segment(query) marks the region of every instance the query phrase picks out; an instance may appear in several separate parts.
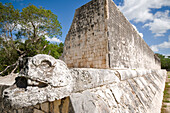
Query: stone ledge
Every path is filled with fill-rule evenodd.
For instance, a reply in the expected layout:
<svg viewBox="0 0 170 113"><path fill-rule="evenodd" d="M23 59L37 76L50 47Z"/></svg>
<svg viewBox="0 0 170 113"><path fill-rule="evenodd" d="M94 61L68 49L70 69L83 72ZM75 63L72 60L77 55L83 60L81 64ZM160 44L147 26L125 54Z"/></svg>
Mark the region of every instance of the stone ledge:
<svg viewBox="0 0 170 113"><path fill-rule="evenodd" d="M135 90L130 93L137 91L140 91L134 94L138 95L138 97L141 102L141 103L145 104L146 102L142 99L146 96L141 96L143 95L147 95L147 92L153 99L153 97L158 91L162 91L163 85L165 81L166 71L164 70L121 70L101 69L81 68L72 68L74 69L70 69L71 77L72 78L73 78L72 84L71 82L70 85L66 87L60 88L49 86L45 88L39 88L34 87L30 89L19 91L23 88L17 88L13 90L14 91L11 95L8 95L11 97L12 101L11 105L16 107L17 108L27 107L30 106L35 105L39 103L47 102L47 101L51 102L55 100L59 100L63 98L67 97L75 93L83 92L87 90L93 90L102 88L104 86L109 88L110 87L116 84L123 85L124 81L130 85L129 89ZM114 93L115 91L115 97L117 102L120 102L120 98L116 96L117 95L119 96L118 86L114 88L116 89L112 88ZM12 91L9 87L6 91L8 91L8 89L11 93ZM16 91L18 92L22 92L22 94L18 93L19 94L15 93ZM145 93L141 93L143 89L144 91L145 89ZM72 89L74 90L70 90L70 88ZM135 88L138 87L137 89ZM125 92L124 95L126 94Z"/></svg>
<svg viewBox="0 0 170 113"><path fill-rule="evenodd" d="M19 75L17 74L11 74L13 75L9 75L2 77L0 77L0 85L5 85L10 86L14 84L15 82L15 78Z"/></svg>
<svg viewBox="0 0 170 113"><path fill-rule="evenodd" d="M122 80L116 83L112 83L99 87L91 89L89 89L79 93L75 93L71 94L70 98L72 102L73 108L78 112L83 112L85 111L89 113L101 113L105 111L106 113L115 112L115 113L119 112L134 113L139 112L144 113L152 113L150 112L156 113L160 113L162 100L163 98L163 92L165 84L166 72L165 70L144 70L140 71L136 70L138 72L140 72L140 74L135 73L135 71L127 70L119 70L121 76L125 76L128 72L129 76L125 79L122 79Z"/></svg>

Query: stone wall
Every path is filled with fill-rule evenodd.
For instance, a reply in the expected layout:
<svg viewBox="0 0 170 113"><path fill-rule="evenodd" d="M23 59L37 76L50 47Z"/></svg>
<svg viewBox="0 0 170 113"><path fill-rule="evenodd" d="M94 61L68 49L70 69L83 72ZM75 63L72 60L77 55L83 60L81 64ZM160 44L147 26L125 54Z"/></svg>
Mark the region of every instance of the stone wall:
<svg viewBox="0 0 170 113"><path fill-rule="evenodd" d="M3 95L3 91L10 86L4 85L0 85L0 113L3 113L3 110L5 107L3 100L3 96L1 95Z"/></svg>
<svg viewBox="0 0 170 113"><path fill-rule="evenodd" d="M63 60L67 63L68 67L72 68L75 67L81 68L81 67L101 68L124 69L134 69L141 68L146 69L144 68L160 69L160 61L154 53L140 36L135 30L129 22L123 15L116 6L112 0L92 0L92 1L77 9L71 26L66 38L63 56Z"/></svg>
<svg viewBox="0 0 170 113"><path fill-rule="evenodd" d="M158 58L154 55L154 53L145 42L133 27L129 22L119 10L116 6L112 0L108 0L109 13L108 18L107 24L108 28L108 35L107 35L109 42L108 41L109 48L108 46L109 52L109 62L110 68L129 68L134 69L138 68L151 69L160 69L160 62Z"/></svg>
<svg viewBox="0 0 170 113"><path fill-rule="evenodd" d="M47 101L46 102L38 103L37 105L33 105L22 107L22 105L16 109L11 106L6 106L4 107L0 106L1 113L104 113L108 113L113 112L118 113L118 112L122 113L126 112L127 113L137 113L135 112L144 113L160 113L163 96L163 91L165 84L166 74L166 70L120 70L98 69L87 69L77 68L71 70L72 75L74 79L73 86L73 91L70 95L57 100L51 102ZM42 94L39 94L40 99ZM104 75L108 76L103 78ZM29 93L27 96L29 97ZM60 95L60 93L57 94ZM34 98L37 99L39 98Z"/></svg>
<svg viewBox="0 0 170 113"><path fill-rule="evenodd" d="M127 70L121 70L117 72L119 72L120 76L124 76L127 78L121 78L119 82L115 83L108 84L103 86L83 91L83 92L79 93L75 93L70 96L70 97L72 101L73 108L76 109L76 113L83 113L84 111L87 113L160 113L163 95L163 91L165 83L166 71L159 71L153 70L147 71L145 70L137 71L137 73L131 72Z"/></svg>
<svg viewBox="0 0 170 113"><path fill-rule="evenodd" d="M59 100L56 100L52 102L46 102L39 104L38 104L34 106L25 107L16 109L11 109L5 110L1 109L2 111L0 113L74 113L72 106L72 104L69 97L64 98Z"/></svg>
<svg viewBox="0 0 170 113"><path fill-rule="evenodd" d="M33 57L26 58L20 61L20 67L22 67L19 74L6 76L7 77L0 77L0 113L104 113L117 112L124 113L122 112L131 113L135 112L144 113L160 113L161 108L166 77L166 71L159 69L126 69L122 70L110 69L79 68L68 69L66 64L62 61L54 58L48 55L39 54Z"/></svg>
<svg viewBox="0 0 170 113"><path fill-rule="evenodd" d="M65 40L64 53L63 52L64 61L67 63L68 67L79 67L79 68L83 67L104 68L108 68L107 61L107 52L108 54L107 45L107 41L106 34L105 29L106 31L105 20L105 0L92 0L92 1L81 7L76 10L72 24L68 33Z"/></svg>

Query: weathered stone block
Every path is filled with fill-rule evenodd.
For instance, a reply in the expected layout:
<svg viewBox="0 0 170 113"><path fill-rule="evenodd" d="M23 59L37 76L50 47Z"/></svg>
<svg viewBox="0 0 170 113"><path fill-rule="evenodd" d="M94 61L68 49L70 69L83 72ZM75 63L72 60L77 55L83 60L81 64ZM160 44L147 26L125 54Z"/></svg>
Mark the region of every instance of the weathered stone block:
<svg viewBox="0 0 170 113"><path fill-rule="evenodd" d="M49 102L44 102L46 103L42 103L41 106L41 110L46 112L49 113Z"/></svg>
<svg viewBox="0 0 170 113"><path fill-rule="evenodd" d="M33 113L46 113L42 111L37 109L36 110L35 108Z"/></svg>
<svg viewBox="0 0 170 113"><path fill-rule="evenodd" d="M61 104L61 100L57 100L53 102L54 106L54 113L60 113L59 105Z"/></svg>
<svg viewBox="0 0 170 113"><path fill-rule="evenodd" d="M50 109L49 107L50 113L54 113L54 103L52 102L49 103L50 107L49 105Z"/></svg>
<svg viewBox="0 0 170 113"><path fill-rule="evenodd" d="M17 112L20 113L24 113L23 110L24 109L18 109ZM37 111L37 113L38 113L38 112Z"/></svg>
<svg viewBox="0 0 170 113"><path fill-rule="evenodd" d="M145 68L160 69L160 61L159 59L144 41L130 23L123 15L116 6L112 0L93 0L77 9L71 26L69 31L66 37L64 51L62 58L67 63L70 68L78 68L80 65L77 64L84 62L81 66L82 67L87 68L91 67L92 68L101 68L124 69L138 69ZM79 54L78 57L83 59L82 60L77 60L77 53L75 55L73 51L78 51L78 53L85 53L83 54ZM102 63L98 63L103 60L106 60L103 66ZM90 63L85 63L91 61L94 65L89 66ZM108 59L103 58L106 56ZM98 62L93 62L97 60ZM80 45L82 46L77 46Z"/></svg>
<svg viewBox="0 0 170 113"><path fill-rule="evenodd" d="M86 68L75 68L71 69L68 69L70 75L64 75L61 77L66 76L70 76L72 79L68 85L69 86L55 87L49 81L44 87L32 86L28 86L23 88L16 84L4 90L3 95L4 100L2 100L2 105L0 107L2 108L1 112L9 112L13 113L15 109L16 111L22 113L31 113L33 112L38 113L49 112L53 113L84 112L97 113L102 112L119 112L117 111L126 112L143 112L150 113L151 109L155 113L159 113L161 105L162 98L166 74L164 70L129 70L124 70L98 69ZM22 76L22 78L20 78L20 82L25 82L31 78L29 74L27 69L24 69L20 72L27 74ZM48 72L44 71L44 73L48 74ZM43 58L46 59L46 54ZM61 64L57 66L62 66ZM15 79L18 80L18 77ZM3 90L3 87L0 88ZM156 103L157 100L158 106ZM22 71L25 70L26 72Z"/></svg>

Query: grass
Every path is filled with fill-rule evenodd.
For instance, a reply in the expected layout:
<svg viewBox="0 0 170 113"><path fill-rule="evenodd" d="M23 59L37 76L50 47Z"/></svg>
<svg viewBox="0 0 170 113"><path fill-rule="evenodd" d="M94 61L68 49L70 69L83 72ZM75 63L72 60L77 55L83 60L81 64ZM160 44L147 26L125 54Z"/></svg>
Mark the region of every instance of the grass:
<svg viewBox="0 0 170 113"><path fill-rule="evenodd" d="M162 107L167 107L167 105L163 105Z"/></svg>
<svg viewBox="0 0 170 113"><path fill-rule="evenodd" d="M166 88L164 91L164 95L167 95L168 93Z"/></svg>
<svg viewBox="0 0 170 113"><path fill-rule="evenodd" d="M170 103L170 101L168 100L163 100L163 102Z"/></svg>
<svg viewBox="0 0 170 113"><path fill-rule="evenodd" d="M170 71L167 72L168 78L170 78Z"/></svg>
<svg viewBox="0 0 170 113"><path fill-rule="evenodd" d="M170 98L170 95L169 94L165 94L164 97L165 98Z"/></svg>
<svg viewBox="0 0 170 113"><path fill-rule="evenodd" d="M170 86L168 82L165 83L165 88L170 88Z"/></svg>
<svg viewBox="0 0 170 113"><path fill-rule="evenodd" d="M164 95L163 100L164 103L170 103L170 93L169 95L168 90L170 90L170 85L169 84L170 82L166 82L165 85ZM168 106L163 104L162 106L161 113L165 113L164 108L166 109L167 107ZM168 78L170 78L170 71L168 71L167 74Z"/></svg>

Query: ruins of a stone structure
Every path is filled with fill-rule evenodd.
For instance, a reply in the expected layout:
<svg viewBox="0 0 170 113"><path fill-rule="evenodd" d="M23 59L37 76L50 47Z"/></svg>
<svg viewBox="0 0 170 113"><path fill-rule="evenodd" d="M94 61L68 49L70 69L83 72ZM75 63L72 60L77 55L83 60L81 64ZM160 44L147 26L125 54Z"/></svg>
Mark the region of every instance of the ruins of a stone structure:
<svg viewBox="0 0 170 113"><path fill-rule="evenodd" d="M19 63L22 68L19 74L16 78L16 82L9 87L5 86L1 86L1 95L0 108L2 113L6 112L15 113L15 112L22 113L51 113L49 112L60 113L106 113L114 112L116 113L120 112L121 113L125 112L134 113L138 112L143 113L143 112L150 113L152 112L157 113L160 111L161 103L163 96L163 92L165 79L166 75L166 71L162 70L147 70L143 69L133 70L119 70L105 69L83 68L78 68L68 69L66 65L63 61L54 59L53 57L46 55L37 55L33 57L25 59Z"/></svg>
<svg viewBox="0 0 170 113"><path fill-rule="evenodd" d="M64 52L62 58L65 61L58 60L50 56L41 54L30 58L26 58L19 62L21 70L17 77L15 77L15 83L6 83L2 83L5 78L1 78L0 93L0 113L160 113L166 76L166 71L160 69L160 63L159 59L152 51L114 4L112 0L93 0L77 9L72 24L65 41Z"/></svg>
<svg viewBox="0 0 170 113"><path fill-rule="evenodd" d="M112 0L92 0L92 1L81 7L76 10L72 24L68 33L66 37L64 51L63 55L63 59L67 64L71 68L75 67L100 68L125 69L123 68L136 69L143 68L156 69L160 68L160 63L159 59L149 47L129 22L123 15L116 6Z"/></svg>

